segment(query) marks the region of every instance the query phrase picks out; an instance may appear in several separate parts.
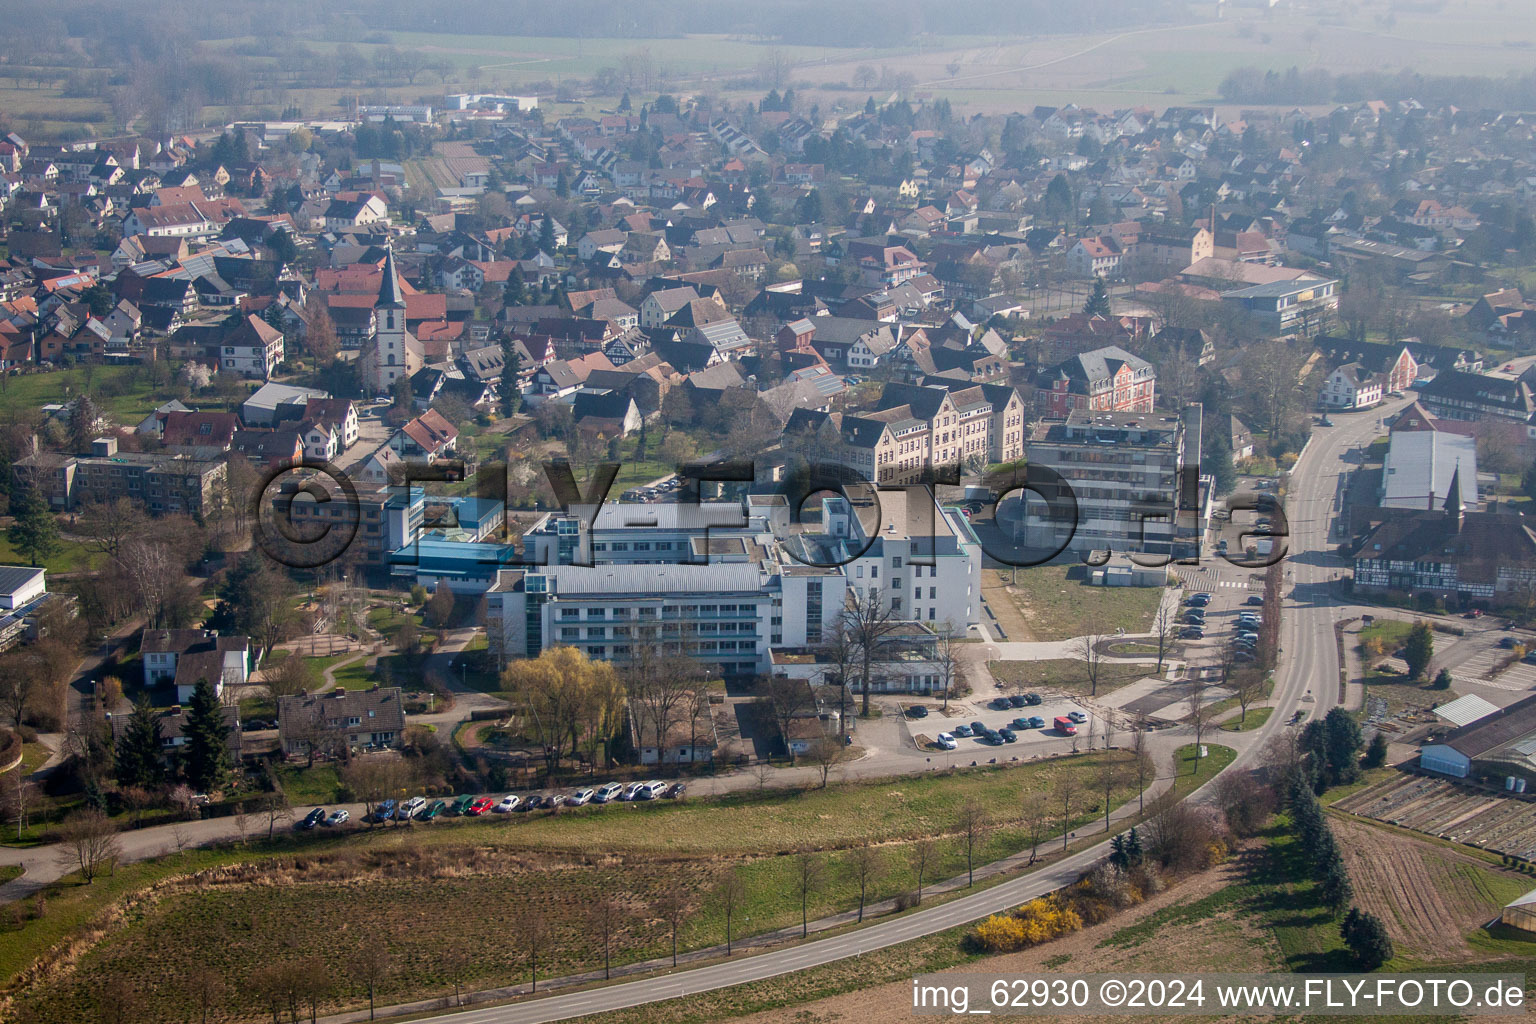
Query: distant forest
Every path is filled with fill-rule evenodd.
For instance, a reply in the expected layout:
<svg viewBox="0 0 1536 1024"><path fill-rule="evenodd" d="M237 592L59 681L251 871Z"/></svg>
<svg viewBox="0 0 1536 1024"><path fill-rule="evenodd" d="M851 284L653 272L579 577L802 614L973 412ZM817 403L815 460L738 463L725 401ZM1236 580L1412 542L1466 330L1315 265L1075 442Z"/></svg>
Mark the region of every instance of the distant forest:
<svg viewBox="0 0 1536 1024"><path fill-rule="evenodd" d="M1321 68L1301 69L1293 66L1283 73L1250 67L1236 69L1221 82L1220 95L1225 102L1257 105L1347 103L1369 100L1391 101L1413 99L1430 107L1453 105L1469 109L1536 111L1536 74L1510 75L1498 78L1478 76L1433 76L1411 71L1334 74Z"/></svg>
<svg viewBox="0 0 1536 1024"><path fill-rule="evenodd" d="M362 4L300 2L296 0L228 0L222 3L190 3L183 0L150 0L130 5L100 0L66 3L55 0L0 0L0 21L8 26L0 50L10 61L25 63L59 55L64 39L83 39L92 57L125 63L162 58L194 41L249 36L275 36L357 42L376 32L428 32L525 36L655 38L697 33L731 35L805 45L892 47L913 44L923 35L1030 35L1126 28L1186 18L1184 0L978 0L964 5L918 0L665 0L471 0L453 5L407 0Z"/></svg>

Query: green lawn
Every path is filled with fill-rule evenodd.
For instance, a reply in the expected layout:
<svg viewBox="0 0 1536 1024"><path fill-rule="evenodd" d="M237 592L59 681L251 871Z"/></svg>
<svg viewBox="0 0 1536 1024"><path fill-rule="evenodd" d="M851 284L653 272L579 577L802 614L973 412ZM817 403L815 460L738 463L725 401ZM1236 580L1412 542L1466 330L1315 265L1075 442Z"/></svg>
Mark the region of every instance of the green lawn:
<svg viewBox="0 0 1536 1024"><path fill-rule="evenodd" d="M1004 685L1012 684L1025 689L1036 688L1049 688L1075 694L1088 695L1091 689L1087 665L1081 661L1068 659L1014 662L996 661L987 663L989 670L998 683ZM1105 694L1144 677L1157 674L1155 664L1126 664L1105 659L1099 665L1098 694Z"/></svg>
<svg viewBox="0 0 1536 1024"><path fill-rule="evenodd" d="M1405 675L1377 669L1377 665L1400 649L1412 627L1412 622L1380 618L1360 631L1361 658L1365 668L1365 683L1368 697L1380 697L1387 701L1389 712L1394 714L1409 708L1424 707L1454 699L1458 695L1454 689L1436 690L1431 687L1432 678L1412 681ZM1374 639L1383 643L1383 654L1378 657L1365 654L1365 643Z"/></svg>
<svg viewBox="0 0 1536 1024"><path fill-rule="evenodd" d="M277 769L278 777L291 806L295 809L296 816L306 813L313 805L322 805L336 801L340 780L337 768L329 764L317 764L311 768L306 768L301 764L285 764Z"/></svg>
<svg viewBox="0 0 1536 1024"><path fill-rule="evenodd" d="M105 560L105 555L88 549L82 541L61 539L57 552L42 560L42 567L53 573L80 572L98 568ZM5 531L0 531L0 564L25 566L30 564L28 558L17 551Z"/></svg>
<svg viewBox="0 0 1536 1024"><path fill-rule="evenodd" d="M1274 708L1267 706L1263 707L1250 707L1244 720L1234 717L1220 726L1221 730L1229 732L1242 732L1255 730L1261 727L1272 715Z"/></svg>
<svg viewBox="0 0 1536 1024"><path fill-rule="evenodd" d="M154 385L146 368L138 366L92 366L0 378L0 410L32 410L46 404L67 402L84 389L89 390L101 410L121 425L133 426L162 402L180 393L173 384Z"/></svg>
<svg viewBox="0 0 1536 1024"><path fill-rule="evenodd" d="M1081 581L1086 567L1052 565L1020 569L1016 576L1009 570L998 574L1012 589L1010 596L1022 615L1032 635L1028 637L1009 637L1014 640L1052 641L1093 634L1112 634L1120 627L1130 634L1150 631L1163 591L1162 587L1105 587L1088 585Z"/></svg>

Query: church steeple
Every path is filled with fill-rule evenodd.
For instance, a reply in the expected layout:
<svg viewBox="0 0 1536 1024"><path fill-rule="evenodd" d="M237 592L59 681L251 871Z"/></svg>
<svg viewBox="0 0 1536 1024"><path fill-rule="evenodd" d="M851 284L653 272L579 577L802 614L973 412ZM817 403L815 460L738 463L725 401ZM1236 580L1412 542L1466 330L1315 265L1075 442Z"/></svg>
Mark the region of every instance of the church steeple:
<svg viewBox="0 0 1536 1024"><path fill-rule="evenodd" d="M382 270L382 279L375 309L404 309L406 305L401 288L391 245L387 250Z"/></svg>
<svg viewBox="0 0 1536 1024"><path fill-rule="evenodd" d="M1464 521L1465 511L1459 477L1459 464L1458 464L1451 479L1443 508L1447 514L1457 522L1458 526Z"/></svg>

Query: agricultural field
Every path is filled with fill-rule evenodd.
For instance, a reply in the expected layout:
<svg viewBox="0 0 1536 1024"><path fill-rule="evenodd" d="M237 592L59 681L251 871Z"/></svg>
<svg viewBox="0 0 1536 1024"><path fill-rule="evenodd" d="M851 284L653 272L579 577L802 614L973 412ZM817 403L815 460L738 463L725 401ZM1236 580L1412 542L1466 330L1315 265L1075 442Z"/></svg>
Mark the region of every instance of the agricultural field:
<svg viewBox="0 0 1536 1024"><path fill-rule="evenodd" d="M803 1022L894 1018L911 1009L911 975L931 970L955 969L1021 976L1044 971L1166 973L1170 962L1185 970L1247 972L1353 970L1353 960L1339 941L1337 923L1317 903L1310 883L1298 881L1299 851L1280 820L1223 865L1186 879L1101 924L1021 952L987 957L945 955L906 944L892 950L909 950L906 977L880 976L889 983L840 994L743 1018L750 1024L799 1024ZM1343 822L1331 817L1355 883L1357 901L1384 919L1398 947L1386 970L1421 970L1441 967L1519 973L1530 969L1536 943L1500 926L1482 928L1504 902L1529 888L1529 880L1442 842L1397 836L1389 830ZM1428 892L1412 892L1400 883L1375 886L1375 873L1405 862ZM634 1013L623 1018L623 1024L647 1024L667 1018ZM732 1019L726 1013L690 1017L693 1022ZM1437 930L1445 938L1426 946L1424 938Z"/></svg>
<svg viewBox="0 0 1536 1024"><path fill-rule="evenodd" d="M964 869L964 847L952 832L955 810L968 795L979 798L1001 824L977 851L978 864L1029 846L1017 819L1022 791L1047 787L1064 771L1092 773L1106 754L962 775L907 779L879 785L843 785L796 795L748 794L711 802L612 807L564 814L499 818L490 823L458 820L409 829L382 828L307 845L303 855L200 851L126 869L90 888L127 893L130 878L175 878L134 899L107 935L57 976L34 987L24 1000L49 1020L88 1019L105 977L133 979L140 989L164 994L144 1020L185 1020L189 1010L172 982L211 955L235 994L246 990L249 972L278 948L293 956L335 957L335 933L364 934L386 945L397 963L381 1001L450 989L453 977L470 986L506 982L516 977L518 958L507 937L509 914L533 908L553 925L552 943L540 973L552 975L591 968L596 954L579 908L603 892L619 898L633 918L615 941L616 961L659 955L669 947L652 905L663 894L678 893L691 905L679 946L689 949L721 941L725 925L708 892L732 868L745 881L748 904L738 919L738 934L760 933L799 923L799 907L791 880L795 858L781 855L805 848L819 851L827 872L809 907L813 917L857 904L847 851L867 843L880 843L885 871L870 898L884 898L914 887L908 860L913 839L938 835L938 852L927 878L945 878ZM47 918L0 930L0 965L19 968L34 937L50 942L62 936L53 919L83 923L97 893L68 886L51 900ZM1097 798L1084 796L1072 828L1103 813ZM450 948L470 951L463 964L444 954ZM1115 804L1133 796L1129 787L1114 792ZM1208 758L1204 778L1219 764Z"/></svg>

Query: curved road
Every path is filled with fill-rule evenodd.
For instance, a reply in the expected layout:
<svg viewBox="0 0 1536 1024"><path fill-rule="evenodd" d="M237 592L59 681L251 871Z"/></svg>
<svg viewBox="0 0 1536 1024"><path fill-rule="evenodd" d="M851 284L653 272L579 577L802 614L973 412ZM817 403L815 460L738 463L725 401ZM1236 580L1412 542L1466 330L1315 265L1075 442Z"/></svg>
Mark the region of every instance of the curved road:
<svg viewBox="0 0 1536 1024"><path fill-rule="evenodd" d="M1333 428L1318 428L1293 471L1286 507L1291 537L1280 644L1282 653L1271 703L1277 708L1263 727L1253 733L1232 735L1241 749L1229 770L1255 766L1268 739L1286 730L1288 717L1299 708L1321 714L1337 703L1339 670L1333 627L1341 605L1332 594L1329 580L1345 564L1328 551L1328 535L1339 478L1354 450L1377 435L1379 419L1408 403L1406 399L1369 413L1340 418ZM534 1024L605 1012L774 977L872 951L974 921L1062 887L1108 853L1108 843L1100 843L1045 868L948 903L844 934L707 966L589 990L458 1012L433 1018L451 1024ZM1210 799L1209 784L1197 792L1196 799Z"/></svg>

